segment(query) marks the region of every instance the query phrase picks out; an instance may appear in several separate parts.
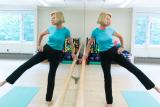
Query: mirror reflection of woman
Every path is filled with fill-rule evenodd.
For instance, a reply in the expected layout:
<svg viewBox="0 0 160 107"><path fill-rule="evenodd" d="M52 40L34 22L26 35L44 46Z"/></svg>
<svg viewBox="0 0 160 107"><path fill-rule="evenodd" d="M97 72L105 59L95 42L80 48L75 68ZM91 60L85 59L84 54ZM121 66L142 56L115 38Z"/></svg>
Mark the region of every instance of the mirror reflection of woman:
<svg viewBox="0 0 160 107"><path fill-rule="evenodd" d="M4 81L0 82L0 86L2 86L7 83L12 84L14 84L19 77L28 69L37 64L47 59L48 59L49 63L49 67L48 82L47 87L46 100L48 106L52 105L52 99L55 82L55 79L56 71L59 65L60 59L62 54L62 50L64 45L65 39L68 39L72 47L72 56L73 60L75 57L75 53L74 44L73 44L69 29L62 25L65 22L63 14L61 11L53 11L55 12L51 13L51 26L45 31L41 33L38 40L37 47L38 53L36 54L31 58L19 67L8 77ZM48 41L44 47L41 46L41 42L44 36L48 36L46 35L50 36L48 37Z"/></svg>
<svg viewBox="0 0 160 107"><path fill-rule="evenodd" d="M111 62L114 61L118 63L120 65L125 68L136 76L139 80L144 86L147 90L154 89L159 93L160 93L160 88L156 86L155 85L144 73L129 61L121 54L124 49L124 43L122 35L120 34L112 28L110 27L111 21L112 16L111 13L110 13L106 11L100 13L97 23L101 25L92 31L91 39L89 41L87 45L86 52L85 56L83 58L85 61L88 56L88 54L90 50L91 45L94 41L95 39L98 44L100 52L99 54L100 56L101 62L101 66L104 74L105 92L106 99L106 103L105 107L112 107L113 100L112 93L112 83L111 70L110 72L111 66ZM118 37L121 43L121 46L118 48L115 47L113 41L113 36Z"/></svg>

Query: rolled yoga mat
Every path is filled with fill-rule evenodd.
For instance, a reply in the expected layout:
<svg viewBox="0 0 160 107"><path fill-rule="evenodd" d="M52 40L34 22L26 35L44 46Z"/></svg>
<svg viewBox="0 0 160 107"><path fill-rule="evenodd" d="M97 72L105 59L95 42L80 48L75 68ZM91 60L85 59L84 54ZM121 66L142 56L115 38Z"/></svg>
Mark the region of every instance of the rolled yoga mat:
<svg viewBox="0 0 160 107"><path fill-rule="evenodd" d="M27 107L30 102L31 102L32 98L36 95L39 90L39 88L33 87L15 87L12 89L7 93L0 98L0 107Z"/></svg>

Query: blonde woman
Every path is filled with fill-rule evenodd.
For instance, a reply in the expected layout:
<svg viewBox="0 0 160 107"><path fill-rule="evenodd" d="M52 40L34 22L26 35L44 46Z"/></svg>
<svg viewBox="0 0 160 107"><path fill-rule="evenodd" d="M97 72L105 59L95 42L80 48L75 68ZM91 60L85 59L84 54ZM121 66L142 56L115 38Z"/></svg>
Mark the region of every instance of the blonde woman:
<svg viewBox="0 0 160 107"><path fill-rule="evenodd" d="M87 44L86 53L84 57L83 56L84 60L88 57L89 50L90 52L90 47L94 40L98 43L99 49L100 50L101 66L103 70L104 76L105 89L106 103L105 107L111 107L113 102L112 91L112 80L110 71L111 65L111 63L113 60L128 70L136 76L139 80L145 87L148 90L154 88L159 94L160 92L160 88L157 87L143 72L130 62L120 53L124 50L124 43L122 35L117 32L112 28L110 27L111 21L112 16L110 12L105 11L100 13L97 23L101 25L100 26L94 29L92 33L91 38ZM121 47L120 48L116 48L114 45L113 40L113 36L114 36L118 37L121 43Z"/></svg>
<svg viewBox="0 0 160 107"><path fill-rule="evenodd" d="M15 70L5 81L0 82L0 86L2 86L6 83L14 84L17 79L28 69L37 64L47 59L48 59L50 67L48 77L48 81L46 97L47 104L50 105L53 103L51 102L54 88L56 71L58 67L60 60L61 54L62 56L62 51L65 39L67 39L69 40L72 47L72 58L75 58L75 52L74 45L71 38L69 29L62 25L65 22L63 14L61 11L53 11L55 12L51 13L51 26L45 31L40 34L37 45L37 48L39 52L26 62ZM43 37L48 35L49 36L48 39L48 41L44 47L40 47L42 46L40 45Z"/></svg>

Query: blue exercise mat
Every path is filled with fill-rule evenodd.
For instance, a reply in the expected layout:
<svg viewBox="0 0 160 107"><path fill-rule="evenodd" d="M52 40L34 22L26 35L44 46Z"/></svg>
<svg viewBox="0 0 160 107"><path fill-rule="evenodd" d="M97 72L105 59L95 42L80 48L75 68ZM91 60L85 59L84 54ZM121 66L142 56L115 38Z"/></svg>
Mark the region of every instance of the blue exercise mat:
<svg viewBox="0 0 160 107"><path fill-rule="evenodd" d="M149 94L150 93L139 91L125 91L122 93L125 99L128 104L128 107L160 107L160 103Z"/></svg>
<svg viewBox="0 0 160 107"><path fill-rule="evenodd" d="M39 90L39 88L33 87L14 87L14 88L10 90L10 91L0 98L0 107L27 107L30 102L35 95L36 95Z"/></svg>

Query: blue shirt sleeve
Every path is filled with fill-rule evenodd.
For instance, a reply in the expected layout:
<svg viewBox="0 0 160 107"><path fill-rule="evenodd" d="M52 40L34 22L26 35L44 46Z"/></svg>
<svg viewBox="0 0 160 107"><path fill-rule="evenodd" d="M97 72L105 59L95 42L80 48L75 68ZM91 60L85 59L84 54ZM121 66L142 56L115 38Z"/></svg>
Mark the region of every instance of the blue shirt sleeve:
<svg viewBox="0 0 160 107"><path fill-rule="evenodd" d="M50 35L51 33L52 32L54 27L52 26L50 26L47 30Z"/></svg>
<svg viewBox="0 0 160 107"><path fill-rule="evenodd" d="M96 34L96 30L94 29L91 34L91 38L94 38L95 40Z"/></svg>
<svg viewBox="0 0 160 107"><path fill-rule="evenodd" d="M113 36L116 31L115 29L111 28L110 28Z"/></svg>
<svg viewBox="0 0 160 107"><path fill-rule="evenodd" d="M66 28L66 32L65 36L66 34L65 38L67 38L71 37L71 35L69 29Z"/></svg>

